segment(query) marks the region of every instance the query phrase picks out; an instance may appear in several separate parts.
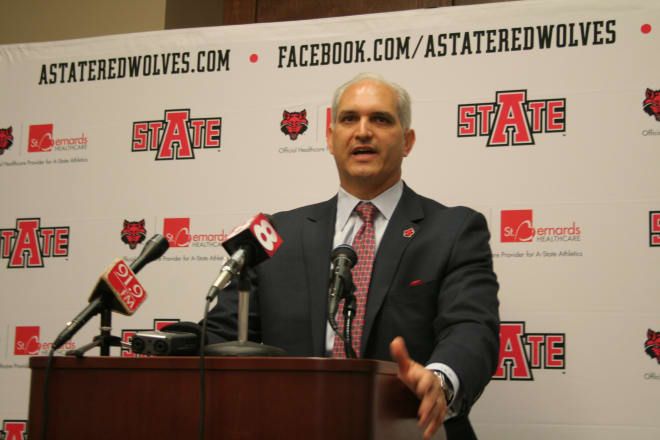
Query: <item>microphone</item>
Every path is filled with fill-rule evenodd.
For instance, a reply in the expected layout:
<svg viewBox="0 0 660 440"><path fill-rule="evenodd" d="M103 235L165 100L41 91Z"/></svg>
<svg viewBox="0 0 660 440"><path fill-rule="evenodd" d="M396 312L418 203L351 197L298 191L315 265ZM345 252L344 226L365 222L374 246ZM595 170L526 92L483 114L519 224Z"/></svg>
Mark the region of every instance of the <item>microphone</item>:
<svg viewBox="0 0 660 440"><path fill-rule="evenodd" d="M352 279L351 269L357 262L357 254L351 245L343 244L336 247L331 254L331 265L330 282L328 298L328 318L334 330L336 326L335 315L337 311L340 300L344 298L353 291L354 287Z"/></svg>
<svg viewBox="0 0 660 440"><path fill-rule="evenodd" d="M129 266L121 259L116 259L110 267L100 278L90 297L88 306L66 325L54 341L52 347L53 352L65 343L92 317L107 308L126 315L132 315L146 298L146 292L135 276L138 271L148 263L161 257L169 247L168 241L161 235L157 234L146 243L137 259Z"/></svg>
<svg viewBox="0 0 660 440"><path fill-rule="evenodd" d="M214 299L219 291L225 288L244 266L252 267L271 257L283 242L272 223L272 217L264 214L258 214L239 227L235 228L229 236L221 244L231 257L224 263L218 276L211 288L207 297L208 302Z"/></svg>

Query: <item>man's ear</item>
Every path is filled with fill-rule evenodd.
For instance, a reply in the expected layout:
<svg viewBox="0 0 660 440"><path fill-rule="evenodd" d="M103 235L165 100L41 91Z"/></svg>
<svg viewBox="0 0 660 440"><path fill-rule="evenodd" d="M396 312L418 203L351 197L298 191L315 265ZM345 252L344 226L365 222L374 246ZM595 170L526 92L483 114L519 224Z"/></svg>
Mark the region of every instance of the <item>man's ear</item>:
<svg viewBox="0 0 660 440"><path fill-rule="evenodd" d="M331 124L327 126L326 131L326 139L329 152L334 155L333 136L333 128L332 124Z"/></svg>
<svg viewBox="0 0 660 440"><path fill-rule="evenodd" d="M414 145L416 138L415 131L412 129L408 129L404 134L404 146L403 157L407 157L412 149Z"/></svg>

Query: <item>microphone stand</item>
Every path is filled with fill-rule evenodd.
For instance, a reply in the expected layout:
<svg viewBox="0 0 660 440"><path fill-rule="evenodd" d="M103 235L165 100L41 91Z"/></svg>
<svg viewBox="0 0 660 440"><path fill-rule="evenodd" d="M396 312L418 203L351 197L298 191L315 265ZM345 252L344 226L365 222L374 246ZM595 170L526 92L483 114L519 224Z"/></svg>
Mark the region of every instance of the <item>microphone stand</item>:
<svg viewBox="0 0 660 440"><path fill-rule="evenodd" d="M131 348L130 344L123 342L120 337L114 336L111 335L112 325L112 309L108 307L104 307L101 311L100 335L95 336L91 342L76 349L66 351L64 355L71 356L75 356L78 358L82 358L86 352L97 346L100 347L100 356L110 356L110 347L114 346L117 347Z"/></svg>
<svg viewBox="0 0 660 440"><path fill-rule="evenodd" d="M238 340L235 341L211 344L204 347L204 354L210 356L286 356L286 352L280 348L250 341L248 339L249 301L252 284L246 268L238 274L238 292L239 296L238 313Z"/></svg>
<svg viewBox="0 0 660 440"><path fill-rule="evenodd" d="M343 310L344 316L343 338L345 342L344 345L345 354L346 358L354 359L357 358L356 354L352 346L352 322L355 315L356 305L356 298L352 288L346 297Z"/></svg>

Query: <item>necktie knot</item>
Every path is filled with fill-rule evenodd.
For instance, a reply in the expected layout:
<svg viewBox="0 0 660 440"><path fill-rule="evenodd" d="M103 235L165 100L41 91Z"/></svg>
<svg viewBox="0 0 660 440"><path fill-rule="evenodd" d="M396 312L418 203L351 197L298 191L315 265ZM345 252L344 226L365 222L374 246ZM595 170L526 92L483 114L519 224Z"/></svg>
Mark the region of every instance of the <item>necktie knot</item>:
<svg viewBox="0 0 660 440"><path fill-rule="evenodd" d="M369 202L365 203L361 202L355 207L355 211L364 223L373 223L373 219L376 214L378 210L373 204Z"/></svg>

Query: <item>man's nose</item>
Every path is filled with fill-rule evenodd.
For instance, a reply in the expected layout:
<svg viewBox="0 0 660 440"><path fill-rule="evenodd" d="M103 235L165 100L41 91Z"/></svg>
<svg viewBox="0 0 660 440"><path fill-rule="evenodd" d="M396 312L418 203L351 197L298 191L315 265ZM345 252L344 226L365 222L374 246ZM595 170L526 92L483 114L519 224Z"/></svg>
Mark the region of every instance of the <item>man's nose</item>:
<svg viewBox="0 0 660 440"><path fill-rule="evenodd" d="M357 127L356 137L360 138L358 139L370 138L372 137L372 133L370 121L367 117L361 118Z"/></svg>

